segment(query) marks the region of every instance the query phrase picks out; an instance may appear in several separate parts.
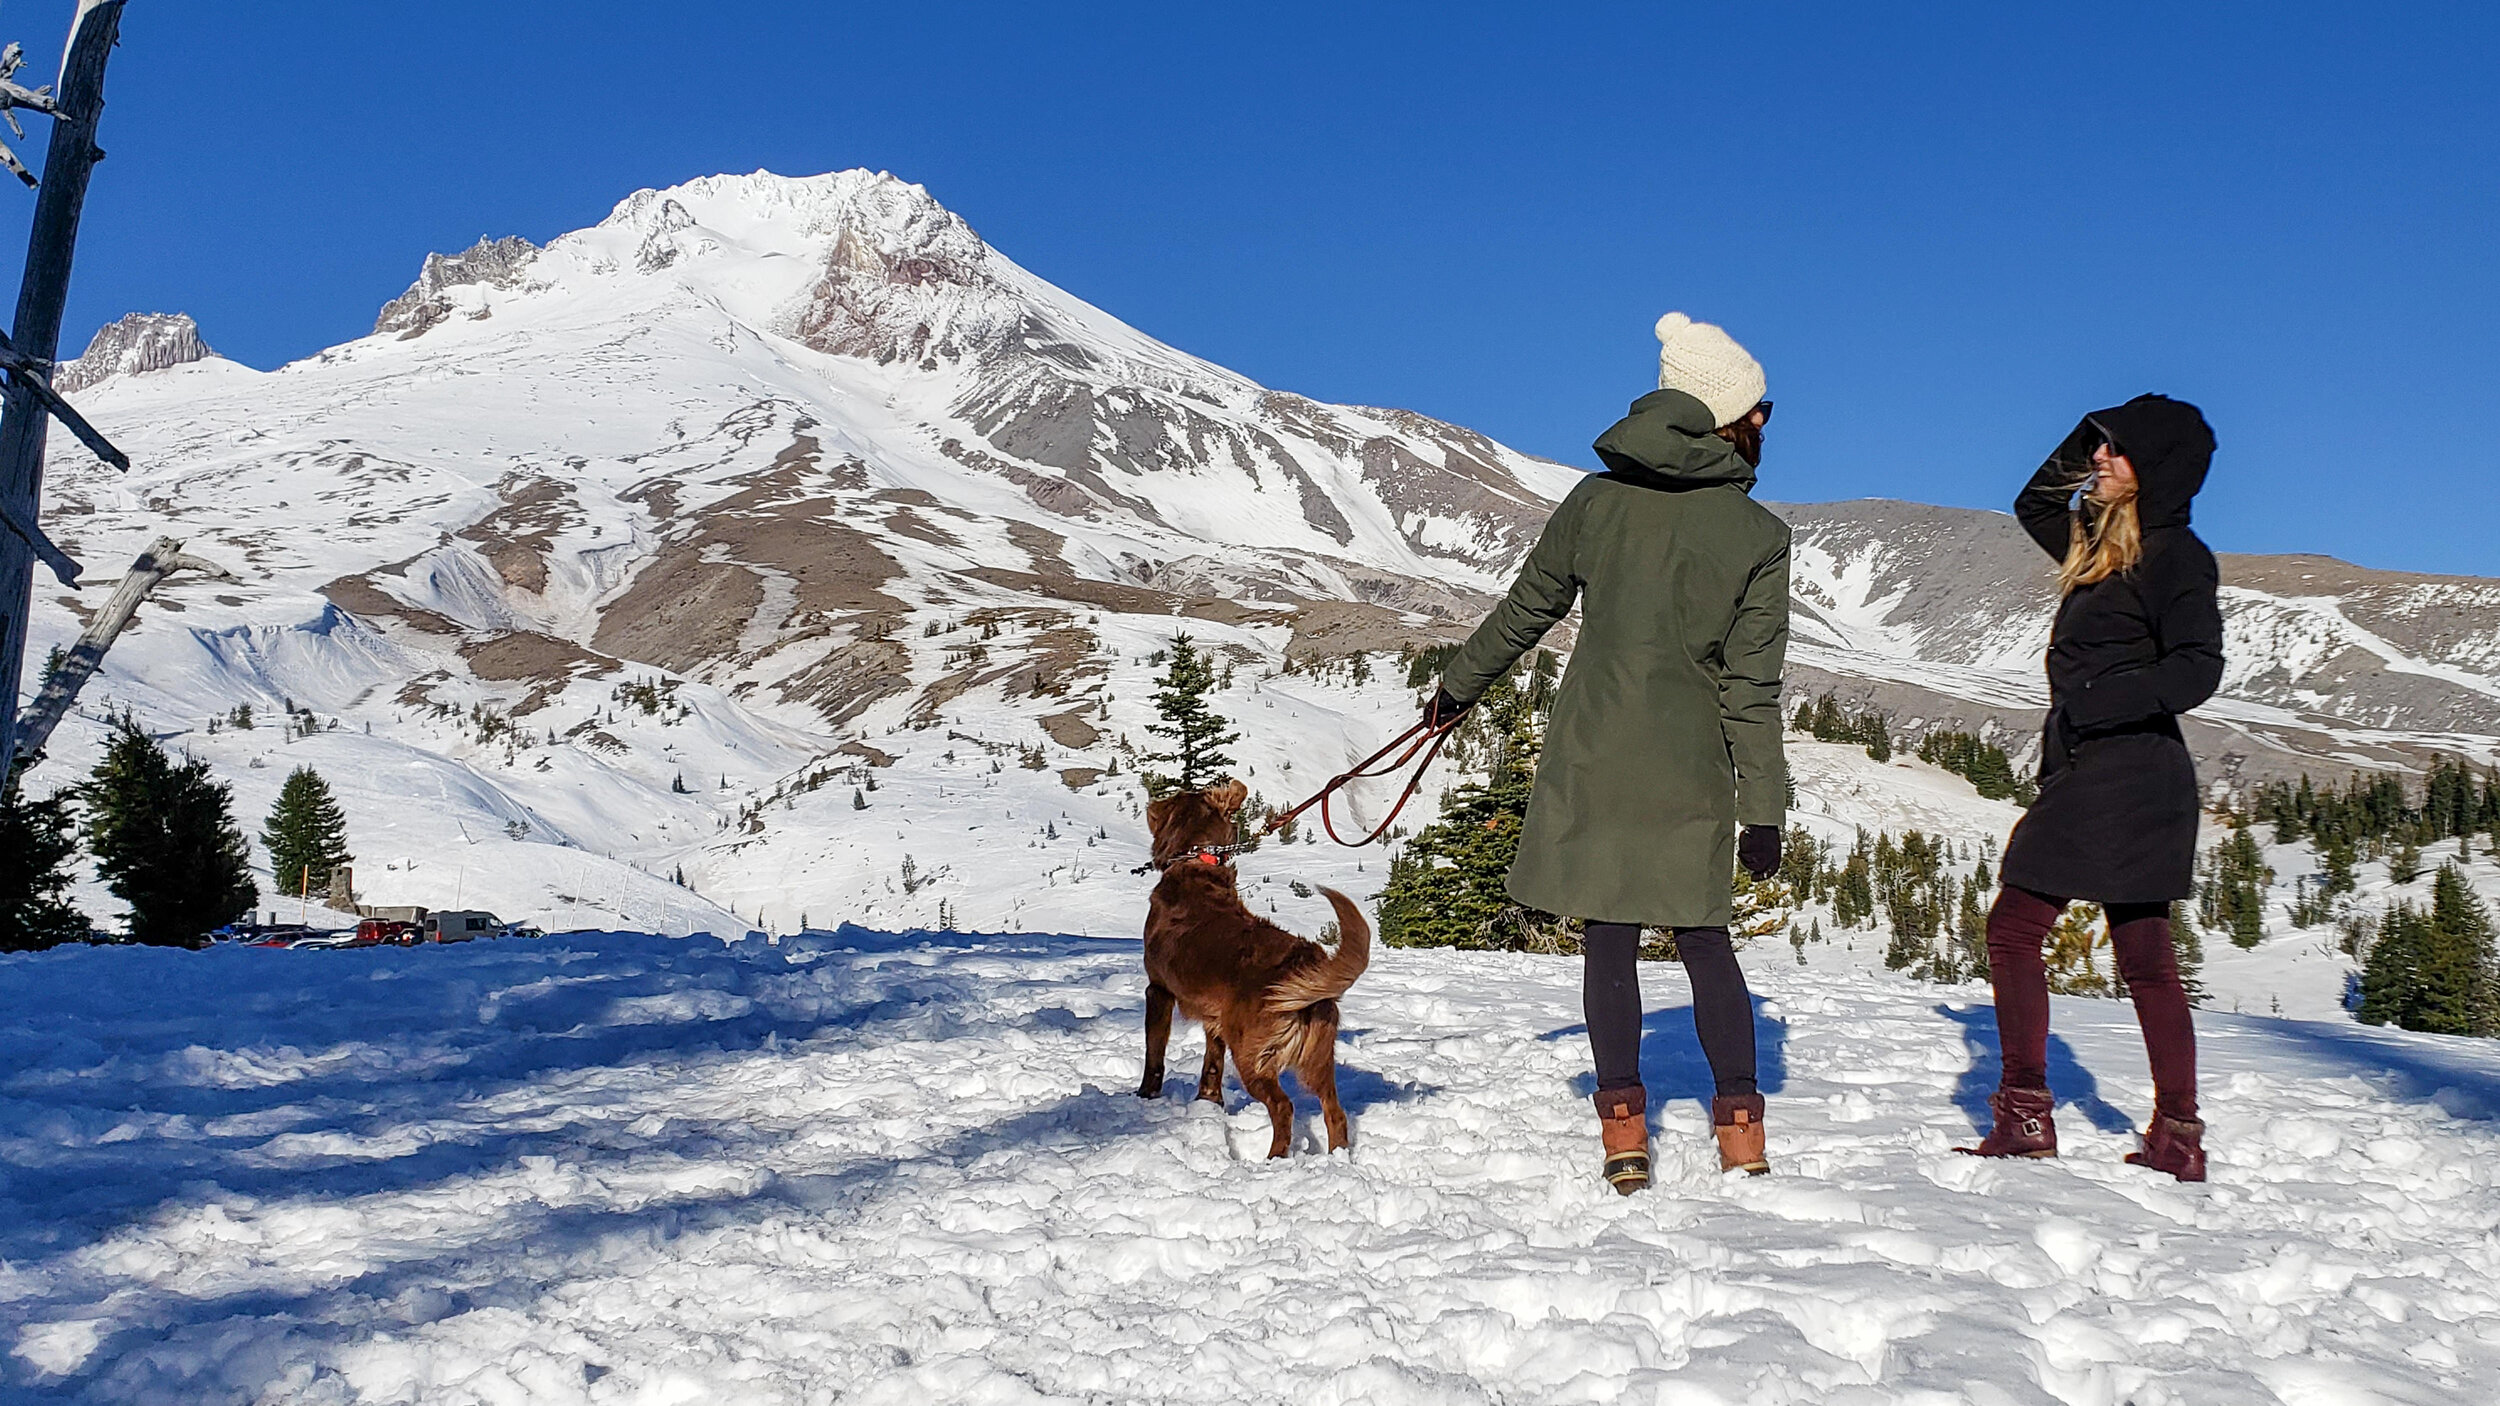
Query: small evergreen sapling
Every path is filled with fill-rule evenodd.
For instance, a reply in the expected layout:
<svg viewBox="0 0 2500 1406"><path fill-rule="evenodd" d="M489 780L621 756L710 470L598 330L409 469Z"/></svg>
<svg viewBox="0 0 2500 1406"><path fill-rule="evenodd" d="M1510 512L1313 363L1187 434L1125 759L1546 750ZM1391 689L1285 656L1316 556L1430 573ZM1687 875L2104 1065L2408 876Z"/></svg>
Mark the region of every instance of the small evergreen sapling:
<svg viewBox="0 0 2500 1406"><path fill-rule="evenodd" d="M345 815L325 780L309 767L297 767L289 774L266 821L261 838L270 856L275 887L281 894L306 890L326 891L333 871L345 868L354 858L346 848Z"/></svg>
<svg viewBox="0 0 2500 1406"><path fill-rule="evenodd" d="M1183 633L1174 638L1168 670L1157 682L1155 705L1161 721L1147 724L1148 732L1169 742L1168 750L1141 754L1140 763L1170 763L1172 771L1139 769L1150 796L1159 797L1177 792L1202 789L1216 782L1235 761L1221 749L1240 740L1240 733L1228 729L1226 720L1205 702L1217 682L1210 658L1193 647L1191 637Z"/></svg>

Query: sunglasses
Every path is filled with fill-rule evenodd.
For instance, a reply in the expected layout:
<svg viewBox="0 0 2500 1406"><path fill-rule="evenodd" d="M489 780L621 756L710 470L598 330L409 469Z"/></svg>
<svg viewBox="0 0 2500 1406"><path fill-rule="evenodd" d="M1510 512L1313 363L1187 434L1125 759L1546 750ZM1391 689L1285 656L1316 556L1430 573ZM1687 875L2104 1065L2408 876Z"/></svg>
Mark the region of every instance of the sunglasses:
<svg viewBox="0 0 2500 1406"><path fill-rule="evenodd" d="M1766 425L1771 417L1773 410L1773 401L1769 399L1763 399L1749 412L1749 416L1759 416L1762 423Z"/></svg>

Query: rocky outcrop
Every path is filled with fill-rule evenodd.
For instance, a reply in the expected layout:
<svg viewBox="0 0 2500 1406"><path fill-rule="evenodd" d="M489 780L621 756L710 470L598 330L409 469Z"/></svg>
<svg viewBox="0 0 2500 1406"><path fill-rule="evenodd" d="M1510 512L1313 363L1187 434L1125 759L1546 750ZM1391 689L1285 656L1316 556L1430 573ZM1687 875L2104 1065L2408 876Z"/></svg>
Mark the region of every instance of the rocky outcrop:
<svg viewBox="0 0 2500 1406"><path fill-rule="evenodd" d="M395 333L403 339L414 338L452 317L459 309L450 291L462 287L517 288L526 286L528 271L540 252L536 245L516 235L497 239L483 239L469 249L450 256L429 252L417 280L407 291L382 307L374 328L375 334ZM481 306L469 308L468 316L485 317L488 310Z"/></svg>
<svg viewBox="0 0 2500 1406"><path fill-rule="evenodd" d="M52 383L64 395L83 391L113 377L148 373L212 358L217 355L201 338L195 322L188 314L132 313L99 329L81 356L58 367Z"/></svg>

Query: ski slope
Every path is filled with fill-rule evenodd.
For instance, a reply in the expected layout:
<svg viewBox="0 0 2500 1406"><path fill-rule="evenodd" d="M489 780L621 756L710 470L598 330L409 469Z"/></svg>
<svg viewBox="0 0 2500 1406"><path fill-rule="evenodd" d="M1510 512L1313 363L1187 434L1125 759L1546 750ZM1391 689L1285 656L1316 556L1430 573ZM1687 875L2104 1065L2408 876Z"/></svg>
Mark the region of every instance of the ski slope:
<svg viewBox="0 0 2500 1406"><path fill-rule="evenodd" d="M1564 1402L2349 1406L2475 1401L2500 1372L2500 1049L2484 1043L2200 1011L2214 1180L2190 1188L2120 1164L2151 1093L2125 1005L2060 999L2053 1058L2067 1157L2012 1165L1956 1157L1994 1077L1991 1013L1969 996L1766 942L1751 947L1776 1175L1719 1177L1704 1128L1705 1076L1675 969L1645 968L1661 1185L1625 1200L1599 1182L1574 963L1530 956L1384 950L1347 1001L1342 1083L1356 1129L1351 1154L1263 1161L1264 1116L1233 1087L1225 1111L1186 1102L1191 1035L1161 1100L1135 1098L1141 999L1134 941L845 931L763 940L610 935L350 953L73 949L0 959L0 1399L112 1402ZM1315 929L1322 902L1286 899L1282 919Z"/></svg>

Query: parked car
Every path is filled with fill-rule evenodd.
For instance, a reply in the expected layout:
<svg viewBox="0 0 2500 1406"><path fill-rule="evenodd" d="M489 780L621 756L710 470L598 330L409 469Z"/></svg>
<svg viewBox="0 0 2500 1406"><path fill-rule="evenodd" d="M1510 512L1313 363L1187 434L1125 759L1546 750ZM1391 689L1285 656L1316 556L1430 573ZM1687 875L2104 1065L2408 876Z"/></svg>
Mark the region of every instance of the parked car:
<svg viewBox="0 0 2500 1406"><path fill-rule="evenodd" d="M373 945L412 945L424 939L419 923L379 918L368 918L361 921L355 930L359 943Z"/></svg>
<svg viewBox="0 0 2500 1406"><path fill-rule="evenodd" d="M316 932L294 939L286 944L291 950L333 950L376 945L360 938L355 930L338 930L323 932Z"/></svg>
<svg viewBox="0 0 2500 1406"><path fill-rule="evenodd" d="M216 941L231 941L254 947L283 948L291 946L298 941L315 935L315 930L301 924L262 924L238 922L211 932L208 937Z"/></svg>
<svg viewBox="0 0 2500 1406"><path fill-rule="evenodd" d="M545 936L543 930L535 926L521 923L516 923L503 926L489 935L496 938L509 938L536 939Z"/></svg>

